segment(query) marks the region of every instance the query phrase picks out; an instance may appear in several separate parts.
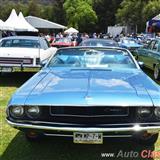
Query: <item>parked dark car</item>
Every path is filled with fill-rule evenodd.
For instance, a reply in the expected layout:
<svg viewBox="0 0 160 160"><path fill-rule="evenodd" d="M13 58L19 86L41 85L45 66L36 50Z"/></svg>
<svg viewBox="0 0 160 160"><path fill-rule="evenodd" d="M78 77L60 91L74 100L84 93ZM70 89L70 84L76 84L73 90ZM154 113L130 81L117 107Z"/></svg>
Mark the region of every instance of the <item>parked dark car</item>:
<svg viewBox="0 0 160 160"><path fill-rule="evenodd" d="M90 39L86 39L81 42L79 46L90 46L105 47L109 46L112 47L118 47L118 43L116 41L109 39L100 39L96 38L98 39L94 38L96 39L92 38L88 38Z"/></svg>
<svg viewBox="0 0 160 160"><path fill-rule="evenodd" d="M154 77L157 81L158 80L160 79L160 39L155 39L151 40L149 44L144 46L143 48L140 48L137 50L136 57L138 60L144 62L144 65L148 68L154 71Z"/></svg>
<svg viewBox="0 0 160 160"><path fill-rule="evenodd" d="M35 75L21 87L17 91L12 97L7 108L7 122L14 127L24 132L28 140L33 140L43 135L50 136L66 136L73 137L73 142L76 143L102 144L105 137L133 137L140 143L151 144L155 143L158 137L158 133L160 128L160 87L143 72L136 61L128 50L114 47L75 47L73 48L67 48L59 49L42 70Z"/></svg>

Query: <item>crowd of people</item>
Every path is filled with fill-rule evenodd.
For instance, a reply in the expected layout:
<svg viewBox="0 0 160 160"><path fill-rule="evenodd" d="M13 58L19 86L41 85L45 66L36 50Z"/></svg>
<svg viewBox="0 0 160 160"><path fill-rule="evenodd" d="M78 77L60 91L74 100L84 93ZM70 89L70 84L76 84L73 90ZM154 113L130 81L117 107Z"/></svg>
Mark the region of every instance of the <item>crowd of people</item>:
<svg viewBox="0 0 160 160"><path fill-rule="evenodd" d="M77 45L81 43L84 40L90 38L99 38L112 39L116 41L117 42L119 42L121 38L128 37L133 38L141 41L142 40L143 42L143 39L148 39L145 36L145 34L135 34L137 33L127 34L123 33L117 34L114 38L111 34L107 33L106 34L102 33L89 33L91 34L85 33L67 33L67 34L63 32L60 32L56 34L54 33L44 35L46 34L40 34L40 36L44 36L48 41L49 42L51 43L56 41L65 37L68 38L73 41L76 41ZM17 34L14 32L2 32L2 38L5 37L11 36L15 36ZM159 37L160 37L160 35L153 35L152 38Z"/></svg>
<svg viewBox="0 0 160 160"><path fill-rule="evenodd" d="M73 33L67 34L60 32L56 34L54 33L45 35L46 39L51 43L55 41L65 37L71 39L72 41L76 41L78 43L76 44L80 44L83 40L90 38L99 38L114 39L112 38L114 37L109 34L95 33L91 34L85 33Z"/></svg>

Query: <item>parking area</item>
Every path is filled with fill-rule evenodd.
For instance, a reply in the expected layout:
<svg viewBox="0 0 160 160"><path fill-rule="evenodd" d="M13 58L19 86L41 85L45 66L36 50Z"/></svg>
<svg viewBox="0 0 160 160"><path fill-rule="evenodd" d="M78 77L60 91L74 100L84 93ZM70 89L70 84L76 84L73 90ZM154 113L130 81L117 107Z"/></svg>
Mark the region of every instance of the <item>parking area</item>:
<svg viewBox="0 0 160 160"><path fill-rule="evenodd" d="M33 76L34 73L13 73L9 74L6 74L0 77L0 94L2 98L0 101L1 106L0 109L2 117L1 118L1 130L0 143L1 141L0 150L1 160L54 160L52 159L60 160L64 159L65 160L79 160L86 159L88 160L107 159L111 160L116 158L119 159L126 159L130 160L130 154L135 154L132 156L139 160L144 159L142 156L147 156L147 152L143 155L143 151L158 151L160 146L160 141L158 140L155 146L151 146L149 147L137 144L130 140L126 138L122 140L122 139L118 138L114 138L114 140L109 138L105 140L103 145L80 145L73 144L73 140L70 138L55 138L49 137L35 143L33 143L26 141L24 135L19 131L10 127L5 120L5 110L9 99L14 92L18 88L28 79ZM152 75L147 69L146 72L147 74Z"/></svg>

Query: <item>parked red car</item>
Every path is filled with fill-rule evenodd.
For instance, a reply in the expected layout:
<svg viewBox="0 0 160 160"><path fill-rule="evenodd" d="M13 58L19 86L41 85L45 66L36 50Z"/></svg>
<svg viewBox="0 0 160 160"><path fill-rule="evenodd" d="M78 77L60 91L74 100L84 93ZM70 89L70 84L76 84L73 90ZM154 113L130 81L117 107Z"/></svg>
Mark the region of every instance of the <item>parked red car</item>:
<svg viewBox="0 0 160 160"><path fill-rule="evenodd" d="M51 43L52 48L53 47L55 47L59 48L64 47L77 46L77 42L75 41L73 41L69 38L68 38L64 37L66 38L61 38L57 40L56 41Z"/></svg>

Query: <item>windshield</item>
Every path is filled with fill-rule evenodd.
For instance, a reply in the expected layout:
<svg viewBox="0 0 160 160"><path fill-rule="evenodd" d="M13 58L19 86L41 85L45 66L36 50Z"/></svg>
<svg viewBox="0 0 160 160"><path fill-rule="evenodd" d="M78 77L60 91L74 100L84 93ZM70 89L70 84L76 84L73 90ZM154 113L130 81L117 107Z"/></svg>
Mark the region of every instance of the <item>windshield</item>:
<svg viewBox="0 0 160 160"><path fill-rule="evenodd" d="M69 43L71 42L71 39L67 38L63 38L56 40L56 42L60 42Z"/></svg>
<svg viewBox="0 0 160 160"><path fill-rule="evenodd" d="M80 46L95 46L99 47L108 46L118 46L118 44L116 42L112 41L97 41L99 40L94 41L90 40L92 41L85 41L80 44Z"/></svg>
<svg viewBox="0 0 160 160"><path fill-rule="evenodd" d="M23 39L10 39L6 40L2 40L0 44L0 47L12 47L27 48L39 48L39 41L37 40Z"/></svg>
<svg viewBox="0 0 160 160"><path fill-rule="evenodd" d="M123 43L135 44L137 42L134 40L123 40Z"/></svg>
<svg viewBox="0 0 160 160"><path fill-rule="evenodd" d="M48 65L48 67L68 67L87 68L130 68L136 68L136 66L133 60L127 51L120 50L116 49L68 49L64 50L61 50L57 51L57 53L50 61Z"/></svg>

